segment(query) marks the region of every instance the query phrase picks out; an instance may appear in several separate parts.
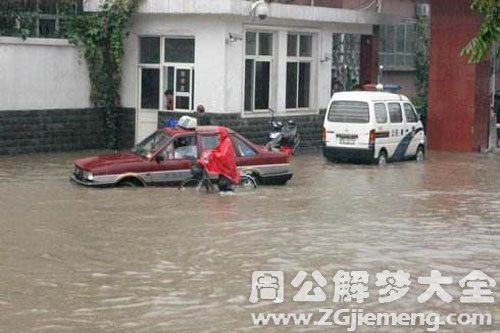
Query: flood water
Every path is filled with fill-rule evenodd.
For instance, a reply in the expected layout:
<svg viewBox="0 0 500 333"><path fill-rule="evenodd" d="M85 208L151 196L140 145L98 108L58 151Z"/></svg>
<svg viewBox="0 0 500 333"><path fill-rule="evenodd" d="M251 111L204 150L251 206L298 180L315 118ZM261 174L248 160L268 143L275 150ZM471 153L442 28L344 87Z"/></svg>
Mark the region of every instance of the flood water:
<svg viewBox="0 0 500 333"><path fill-rule="evenodd" d="M72 160L94 152L26 155L0 158L0 332L282 332L323 331L346 332L346 327L290 326L254 326L250 313L317 312L319 308L362 308L366 312L436 312L440 313L487 312L493 315L493 325L482 327L442 326L439 332L500 332L500 285L494 288L495 304L462 304L459 300L462 291L458 281L474 270L480 270L500 284L500 156L472 154L431 153L426 163L407 162L390 164L386 167L327 163L318 152L301 153L293 159L294 177L286 186L261 186L255 192L223 196L215 194L195 195L172 188L112 189L95 189L78 186L69 182ZM369 297L362 303L333 303L334 286L333 278L338 270L369 272ZM249 302L253 271L284 271L284 303ZM399 300L384 304L377 302L376 272L402 270L411 274L410 292ZM322 302L295 302L291 299L299 291L289 283L300 271L321 273L329 283L323 289L327 299ZM447 304L436 296L421 304L416 300L428 287L417 282L418 277L430 276L431 269L453 278L453 283L442 287L454 298ZM425 327L360 327L357 332L425 332Z"/></svg>

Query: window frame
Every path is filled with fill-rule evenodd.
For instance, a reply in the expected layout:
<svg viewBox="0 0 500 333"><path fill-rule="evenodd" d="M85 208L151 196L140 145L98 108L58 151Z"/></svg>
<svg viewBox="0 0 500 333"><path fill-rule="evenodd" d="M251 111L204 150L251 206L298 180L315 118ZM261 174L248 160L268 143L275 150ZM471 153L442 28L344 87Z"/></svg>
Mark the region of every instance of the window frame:
<svg viewBox="0 0 500 333"><path fill-rule="evenodd" d="M312 76L314 56L314 34L309 32L287 31L286 34L286 42L285 79L285 111L305 111L311 109ZM307 106L299 106L300 97L298 96L301 89L300 82L300 70L301 64L309 64L309 74L307 87L308 91ZM288 64L296 64L296 71L295 102L295 107L288 107ZM300 52L301 50L301 38L302 36L310 37L310 55L306 56L301 56ZM288 36L296 36L295 55L288 55L289 46L288 43L289 41Z"/></svg>
<svg viewBox="0 0 500 333"><path fill-rule="evenodd" d="M245 38L243 50L244 57L243 84L243 112L248 114L257 113L268 112L273 102L272 88L274 83L273 74L274 69L276 41L280 42L276 36L275 31L255 28L250 28L245 30ZM255 109L256 95L256 80L257 62L269 63L268 103L268 107L264 109ZM246 66L247 60L251 60L253 64L252 68L251 89L251 104L250 109L246 109L247 92L246 89ZM263 55L259 54L260 50L260 34L271 34L271 55ZM247 34L254 33L255 35L255 50L254 54L247 54Z"/></svg>
<svg viewBox="0 0 500 333"><path fill-rule="evenodd" d="M407 19L402 24L394 25L380 25L380 39L379 48L380 62L386 70L396 69L399 70L416 70L416 56L417 22L413 19ZM403 29L403 40L398 39L401 29ZM402 49L397 49L401 42L402 44Z"/></svg>
<svg viewBox="0 0 500 333"><path fill-rule="evenodd" d="M159 69L159 106L158 111L170 111L190 113L194 111L194 102L195 84L194 80L196 60L196 37L192 35L179 36L177 35L138 35L138 68L139 72L146 68L150 68ZM167 62L165 51L166 40L169 39L192 39L194 43L193 63L175 62ZM141 62L141 38L159 38L159 63L145 63ZM178 70L189 70L189 92L177 92L177 74ZM167 101L164 93L167 89L172 91L173 97L173 109L167 109ZM177 97L185 98L189 98L189 108L187 109L177 107ZM173 83L173 87L168 87L168 72L169 68L173 68L174 74ZM138 105L141 110L142 108L142 93L139 91L138 98ZM142 85L140 81L138 85Z"/></svg>

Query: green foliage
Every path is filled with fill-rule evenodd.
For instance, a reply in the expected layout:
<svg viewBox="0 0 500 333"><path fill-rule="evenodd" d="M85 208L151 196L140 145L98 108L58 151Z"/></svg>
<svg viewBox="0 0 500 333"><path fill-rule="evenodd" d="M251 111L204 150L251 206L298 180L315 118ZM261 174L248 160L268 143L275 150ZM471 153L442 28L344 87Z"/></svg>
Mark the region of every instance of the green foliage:
<svg viewBox="0 0 500 333"><path fill-rule="evenodd" d="M482 21L477 34L461 51L461 55L465 55L469 57L469 63L476 63L488 59L491 54L491 50L495 43L500 40L500 0L474 0L471 6L471 8L482 15Z"/></svg>
<svg viewBox="0 0 500 333"><path fill-rule="evenodd" d="M37 14L36 9L26 5L23 1L17 0L2 0L0 3L0 36L13 36L25 38L33 34L34 26L34 19Z"/></svg>
<svg viewBox="0 0 500 333"><path fill-rule="evenodd" d="M120 98L119 91L121 84L121 65L124 49L124 41L128 33L128 24L132 15L140 0L105 0L102 6L101 11L68 16L63 25L63 35L73 44L79 47L87 61L91 84L91 90L90 97L95 106L103 109L105 116L106 139L108 147L116 149L119 143L118 138L117 109L120 105Z"/></svg>
<svg viewBox="0 0 500 333"><path fill-rule="evenodd" d="M424 121L427 119L428 95L428 84L429 62L429 19L422 16L418 18L417 25L416 65L416 80L417 94L413 100L414 104Z"/></svg>

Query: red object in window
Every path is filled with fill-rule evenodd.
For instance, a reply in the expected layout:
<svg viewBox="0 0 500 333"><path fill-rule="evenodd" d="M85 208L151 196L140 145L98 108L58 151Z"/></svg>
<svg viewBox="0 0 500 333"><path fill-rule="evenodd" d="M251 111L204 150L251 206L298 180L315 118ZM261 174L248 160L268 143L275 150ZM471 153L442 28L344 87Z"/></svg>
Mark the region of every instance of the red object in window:
<svg viewBox="0 0 500 333"><path fill-rule="evenodd" d="M240 174L237 168L236 161L236 156L231 139L229 137L227 129L219 126L216 131L220 137L219 145L215 149L204 152L199 161L205 168L208 173L210 173L222 175L229 179L235 184L239 184L240 180Z"/></svg>

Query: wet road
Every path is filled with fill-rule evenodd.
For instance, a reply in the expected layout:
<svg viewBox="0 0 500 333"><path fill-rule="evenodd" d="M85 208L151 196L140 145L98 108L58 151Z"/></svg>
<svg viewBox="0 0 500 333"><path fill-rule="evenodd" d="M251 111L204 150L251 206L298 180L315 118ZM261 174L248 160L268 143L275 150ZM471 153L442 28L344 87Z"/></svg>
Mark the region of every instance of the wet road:
<svg viewBox="0 0 500 333"><path fill-rule="evenodd" d="M320 308L362 308L366 311L450 312L488 312L493 314L493 325L488 327L443 327L439 332L500 332L500 295L495 288L496 305L469 305L460 303L461 289L457 282L473 270L479 269L500 283L500 157L471 154L432 153L424 165L411 162L390 164L386 168L326 163L319 153L301 154L293 160L295 176L286 187L261 187L255 192L230 196L196 195L171 188L115 189L98 190L76 186L68 181L73 159L89 153L30 155L0 158L0 332L277 332L322 331L347 332L345 327L290 326L286 327L257 327L252 324L251 313L316 311ZM333 302L333 277L338 270L369 272L370 297L362 304ZM284 271L286 283L283 304L249 303L252 271ZM376 272L399 269L410 273L412 283L409 293L393 303L381 304L377 301ZM317 270L329 281L325 289L326 302L292 302L299 288L291 287L290 282L300 270L310 273ZM417 283L417 276L429 276L433 268L453 278L453 283L444 287L454 298L449 305L435 296L421 305L416 299L427 287ZM424 332L424 328L362 327L360 332Z"/></svg>

